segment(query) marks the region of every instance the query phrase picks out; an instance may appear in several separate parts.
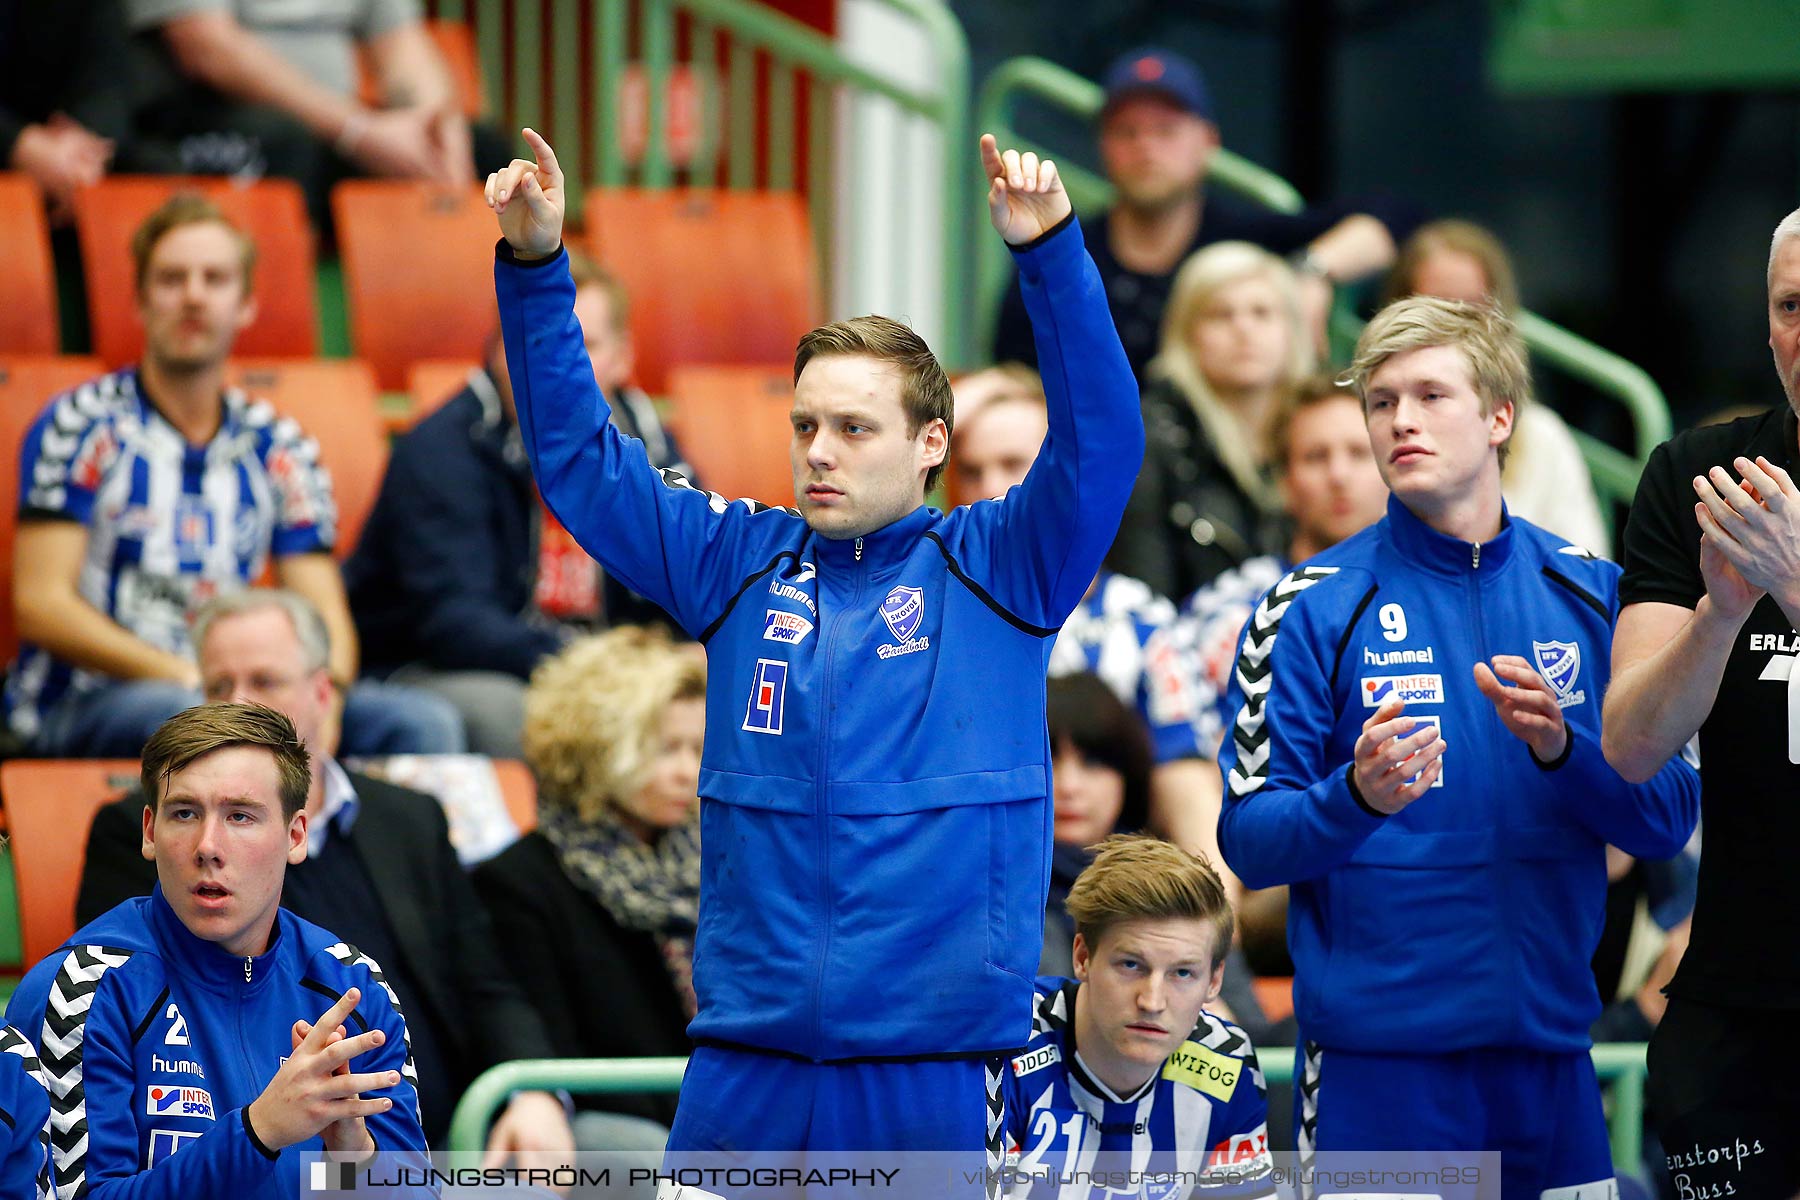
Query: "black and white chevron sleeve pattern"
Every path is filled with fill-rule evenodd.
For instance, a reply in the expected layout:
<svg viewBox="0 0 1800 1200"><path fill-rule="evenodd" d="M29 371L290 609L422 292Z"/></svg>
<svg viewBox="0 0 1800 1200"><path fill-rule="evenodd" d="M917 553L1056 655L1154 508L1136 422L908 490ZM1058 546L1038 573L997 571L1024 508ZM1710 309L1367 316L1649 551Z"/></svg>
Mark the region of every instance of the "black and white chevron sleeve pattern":
<svg viewBox="0 0 1800 1200"><path fill-rule="evenodd" d="M1253 1083L1259 1092L1266 1092L1266 1082L1254 1049L1247 1034L1209 1012L1202 1010L1190 1040L1220 1053L1245 1060Z"/></svg>
<svg viewBox="0 0 1800 1200"><path fill-rule="evenodd" d="M1233 795L1240 798L1258 790L1267 782L1270 732L1265 725L1265 705L1272 682L1272 665L1270 661L1280 624L1292 601L1307 589L1338 572L1336 567L1303 567L1288 574L1265 595L1252 614L1236 668L1237 680L1244 699L1235 721L1233 735L1237 758L1228 781Z"/></svg>
<svg viewBox="0 0 1800 1200"><path fill-rule="evenodd" d="M673 468L661 468L659 473L665 486L673 490L694 491L707 496L710 510L717 514L723 515L732 503L744 505L752 515L766 511L779 511L798 516L798 509L782 507L778 508L748 497L728 498L718 493L696 487L685 475Z"/></svg>
<svg viewBox="0 0 1800 1200"><path fill-rule="evenodd" d="M50 1099L51 1169L57 1200L76 1200L87 1191L85 1172L88 1143L88 1126L83 1075L83 1053L88 1017L94 997L106 972L128 962L132 952L98 946L76 946L68 952L50 988L40 1046L40 1063Z"/></svg>
<svg viewBox="0 0 1800 1200"><path fill-rule="evenodd" d="M401 1074L413 1085L415 1096L418 1091L418 1082L410 1044L410 1029L406 1027L403 1009L398 997L375 960L344 942L338 942L328 947L326 952L347 967L364 967L383 990L393 1010L401 1019L406 1051Z"/></svg>
<svg viewBox="0 0 1800 1200"><path fill-rule="evenodd" d="M41 1064L35 1048L21 1033L9 1026L0 1026L0 1053L12 1054L21 1058L24 1071L39 1087L45 1086ZM41 1165L37 1174L35 1191L40 1200L44 1200L52 1194L52 1185L49 1172L50 1129L47 1125L35 1131L39 1145Z"/></svg>
<svg viewBox="0 0 1800 1200"><path fill-rule="evenodd" d="M96 421L105 415L109 403L115 395L115 376L102 376L59 397L51 410L50 419L41 439L38 458L34 464L31 487L25 501L26 506L58 513L68 505L66 487L70 473L84 440Z"/></svg>

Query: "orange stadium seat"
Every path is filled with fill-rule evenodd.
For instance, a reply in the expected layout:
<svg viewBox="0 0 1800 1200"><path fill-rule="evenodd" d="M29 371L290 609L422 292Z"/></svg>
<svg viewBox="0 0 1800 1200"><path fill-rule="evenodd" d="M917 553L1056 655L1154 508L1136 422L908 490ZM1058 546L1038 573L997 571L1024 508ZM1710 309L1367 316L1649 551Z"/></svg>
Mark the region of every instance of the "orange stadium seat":
<svg viewBox="0 0 1800 1200"><path fill-rule="evenodd" d="M791 368L780 363L749 366L686 366L673 369L669 379L671 426L703 487L730 498L750 497L771 505L788 506L794 503L788 452L791 436L790 415L793 397Z"/></svg>
<svg viewBox="0 0 1800 1200"><path fill-rule="evenodd" d="M411 406L404 423L404 428L409 428L425 418L462 390L471 371L479 368L481 364L472 359L456 360L431 360L414 363L408 370L407 389L411 399Z"/></svg>
<svg viewBox="0 0 1800 1200"><path fill-rule="evenodd" d="M426 31L442 56L463 114L471 119L483 115L486 109L485 94L474 32L467 24L458 21L429 19L424 22ZM360 65L361 70L360 97L364 104L373 107L380 103L380 91L368 55L364 52Z"/></svg>
<svg viewBox="0 0 1800 1200"><path fill-rule="evenodd" d="M21 174L0 173L0 261L7 263L6 282L0 293L0 353L55 355L60 348L56 287L43 202L36 184Z"/></svg>
<svg viewBox="0 0 1800 1200"><path fill-rule="evenodd" d="M507 810L522 834L532 832L537 826L537 789L535 778L527 765L521 761L497 759L492 763Z"/></svg>
<svg viewBox="0 0 1800 1200"><path fill-rule="evenodd" d="M99 359L81 356L0 356L0 499L0 617L0 661L10 662L17 654L18 644L12 603L13 543L16 530L19 483L19 452L24 435L51 397L103 372Z"/></svg>
<svg viewBox="0 0 1800 1200"><path fill-rule="evenodd" d="M373 365L382 388L401 391L410 365L419 360L466 357L477 352L498 319L492 278L497 227L478 186L462 189L409 181L353 180L338 184L331 193L355 352Z"/></svg>
<svg viewBox="0 0 1800 1200"><path fill-rule="evenodd" d="M55 951L75 930L74 913L88 834L94 812L129 789L138 779L139 763L135 760L12 760L0 766L0 803L4 808L11 847L20 930L22 963L28 968Z"/></svg>
<svg viewBox="0 0 1800 1200"><path fill-rule="evenodd" d="M819 322L821 302L812 234L803 199L796 193L699 190L666 191L596 188L589 192L585 207L587 239L594 256L621 280L629 293L638 382L650 392L663 394L670 368L684 364L755 364L791 361L799 336Z"/></svg>
<svg viewBox="0 0 1800 1200"><path fill-rule="evenodd" d="M340 520L335 555L341 561L350 555L377 497L386 466L388 447L374 375L368 364L358 360L332 360L235 359L227 370L230 382L271 403L280 412L295 419L319 444L321 459L331 475Z"/></svg>
<svg viewBox="0 0 1800 1200"><path fill-rule="evenodd" d="M1292 993L1293 977L1256 977L1252 982L1253 990L1266 1018L1272 1022L1280 1021L1291 1015L1294 1010Z"/></svg>
<svg viewBox="0 0 1800 1200"><path fill-rule="evenodd" d="M249 356L314 356L320 351L316 293L316 247L300 188L290 180L265 179L245 186L220 177L115 176L76 193L76 228L81 247L94 351L112 368L138 359L144 338L137 317L130 243L137 226L171 196L181 191L198 192L217 204L256 244L258 254L253 287L259 310L254 323L238 337L233 352Z"/></svg>

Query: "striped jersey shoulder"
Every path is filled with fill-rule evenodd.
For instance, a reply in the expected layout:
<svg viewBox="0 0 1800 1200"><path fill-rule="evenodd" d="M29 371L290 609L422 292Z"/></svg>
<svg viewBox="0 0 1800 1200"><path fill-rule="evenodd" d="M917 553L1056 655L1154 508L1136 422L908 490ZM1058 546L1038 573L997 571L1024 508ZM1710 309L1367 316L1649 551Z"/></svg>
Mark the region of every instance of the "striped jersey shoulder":
<svg viewBox="0 0 1800 1200"><path fill-rule="evenodd" d="M1227 1055L1240 1058L1249 1057L1254 1054L1248 1034L1238 1025L1203 1009L1187 1040Z"/></svg>
<svg viewBox="0 0 1800 1200"><path fill-rule="evenodd" d="M1184 1042L1173 1051L1165 1062L1161 1077L1171 1082L1201 1093L1219 1102L1228 1102L1241 1095L1240 1086L1246 1084L1259 1093L1266 1093L1266 1082L1249 1036L1241 1027L1203 1009L1194 1027Z"/></svg>
<svg viewBox="0 0 1800 1200"><path fill-rule="evenodd" d="M1075 981L1040 981L1033 1000L1033 1038L1062 1032L1071 1024L1074 1014Z"/></svg>

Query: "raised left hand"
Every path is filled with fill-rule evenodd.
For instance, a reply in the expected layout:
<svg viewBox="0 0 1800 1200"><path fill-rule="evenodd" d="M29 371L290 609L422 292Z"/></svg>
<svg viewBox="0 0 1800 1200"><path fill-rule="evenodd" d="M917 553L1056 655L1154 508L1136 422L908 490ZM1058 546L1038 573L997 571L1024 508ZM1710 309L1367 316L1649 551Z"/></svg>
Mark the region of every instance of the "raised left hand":
<svg viewBox="0 0 1800 1200"><path fill-rule="evenodd" d="M343 1153L367 1153L376 1149L372 1136L368 1132L362 1117L348 1117L339 1119L324 1127L319 1134L327 1151ZM311 1023L302 1019L296 1021L291 1029L291 1054L298 1052L313 1027ZM340 1024L325 1039L326 1047L338 1043L347 1037L346 1027ZM350 1075L349 1064L345 1061L332 1072L335 1077Z"/></svg>
<svg viewBox="0 0 1800 1200"><path fill-rule="evenodd" d="M1512 734L1525 742L1539 761L1548 764L1559 758L1567 745L1568 731L1556 695L1545 680L1524 658L1514 655L1496 655L1491 664L1477 662L1473 667L1474 678L1478 688L1493 704L1502 723Z"/></svg>
<svg viewBox="0 0 1800 1200"><path fill-rule="evenodd" d="M1023 153L1011 149L1001 152L993 135L983 134L980 140L980 151L985 172L990 181L988 200L993 226L1010 245L1024 245L1052 229L1072 212L1072 204L1053 162L1028 151Z"/></svg>

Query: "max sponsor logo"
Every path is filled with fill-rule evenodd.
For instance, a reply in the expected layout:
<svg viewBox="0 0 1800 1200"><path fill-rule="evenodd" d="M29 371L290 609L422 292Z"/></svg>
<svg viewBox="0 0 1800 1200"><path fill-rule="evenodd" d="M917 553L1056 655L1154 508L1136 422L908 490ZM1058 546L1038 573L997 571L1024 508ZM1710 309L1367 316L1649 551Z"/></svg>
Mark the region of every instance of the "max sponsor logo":
<svg viewBox="0 0 1800 1200"><path fill-rule="evenodd" d="M1239 1167L1252 1164L1261 1167L1272 1165L1267 1144L1266 1126L1260 1126L1253 1132L1233 1135L1215 1144L1208 1157L1207 1163L1208 1169Z"/></svg>
<svg viewBox="0 0 1800 1200"><path fill-rule="evenodd" d="M1408 675L1365 677L1360 681L1363 704L1367 708L1376 708L1391 700L1397 699L1408 704L1444 704L1444 692L1442 676L1438 674L1414 674Z"/></svg>
<svg viewBox="0 0 1800 1200"><path fill-rule="evenodd" d="M1012 1065L1016 1076L1023 1076L1052 1065L1061 1061L1060 1049L1054 1045L1049 1045L1012 1059Z"/></svg>
<svg viewBox="0 0 1800 1200"><path fill-rule="evenodd" d="M214 1118L211 1095L206 1089L195 1087L158 1085L147 1088L147 1114L151 1116L169 1116L192 1117L210 1120Z"/></svg>
<svg viewBox="0 0 1800 1200"><path fill-rule="evenodd" d="M795 645L804 640L815 628L812 622L794 613L770 608L766 613L763 639L787 645Z"/></svg>

